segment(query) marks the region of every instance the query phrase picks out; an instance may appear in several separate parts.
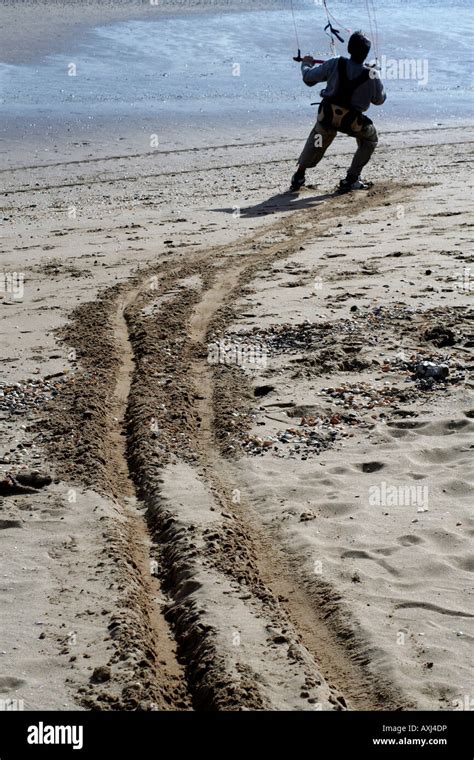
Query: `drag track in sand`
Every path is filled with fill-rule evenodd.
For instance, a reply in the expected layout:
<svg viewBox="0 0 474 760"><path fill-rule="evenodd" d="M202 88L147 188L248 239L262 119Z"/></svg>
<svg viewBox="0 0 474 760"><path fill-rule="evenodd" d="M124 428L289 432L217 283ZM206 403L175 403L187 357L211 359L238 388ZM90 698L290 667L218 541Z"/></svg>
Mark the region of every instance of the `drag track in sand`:
<svg viewBox="0 0 474 760"><path fill-rule="evenodd" d="M164 262L101 294L98 301L78 307L61 337L79 348L77 382L49 411L50 455L61 475L112 496L120 508L120 518L107 524L107 550L115 557L122 583L121 610L108 624L114 643L114 681L87 693L82 700L87 707L110 709L402 709L410 705L385 678L377 678L364 667L371 656L355 622L340 614L337 594L325 583L306 587L283 549L271 543L251 504L237 496L228 445L228 407L241 408L252 392L235 368L212 367L207 360L208 335L228 322L233 303L252 276L276 260L287 258L324 228L325 221L337 211L352 216L383 198L396 201L398 187L375 190L363 198L343 197L320 209L318 219L309 223L305 212L295 212L290 221L281 220L240 241L185 255L186 263L171 256ZM61 430L73 431L64 445ZM131 637L136 655L130 661ZM80 449L72 442L80 438Z"/></svg>

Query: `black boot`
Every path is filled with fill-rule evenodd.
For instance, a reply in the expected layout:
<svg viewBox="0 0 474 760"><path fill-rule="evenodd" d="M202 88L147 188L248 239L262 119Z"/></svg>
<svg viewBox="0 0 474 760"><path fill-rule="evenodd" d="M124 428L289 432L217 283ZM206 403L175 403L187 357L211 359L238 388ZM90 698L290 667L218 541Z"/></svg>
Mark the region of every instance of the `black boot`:
<svg viewBox="0 0 474 760"><path fill-rule="evenodd" d="M348 173L346 179L340 181L339 186L339 192L344 193L349 192L354 190L358 190L369 189L373 183L366 183L361 180L360 177L355 176Z"/></svg>
<svg viewBox="0 0 474 760"><path fill-rule="evenodd" d="M291 179L290 190L291 192L298 191L305 183L305 172L299 169L298 169Z"/></svg>

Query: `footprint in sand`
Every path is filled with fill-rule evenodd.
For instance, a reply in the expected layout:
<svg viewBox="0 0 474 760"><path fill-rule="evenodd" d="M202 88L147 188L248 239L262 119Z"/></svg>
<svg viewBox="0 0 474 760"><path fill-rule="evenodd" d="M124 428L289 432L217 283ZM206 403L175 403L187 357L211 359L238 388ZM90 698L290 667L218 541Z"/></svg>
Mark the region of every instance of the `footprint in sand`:
<svg viewBox="0 0 474 760"><path fill-rule="evenodd" d="M423 543L423 539L417 536L408 534L398 537L397 541L403 546L410 546L419 544Z"/></svg>
<svg viewBox="0 0 474 760"><path fill-rule="evenodd" d="M11 691L15 690L26 684L26 681L13 677L5 676L0 678L0 693L7 693Z"/></svg>
<svg viewBox="0 0 474 760"><path fill-rule="evenodd" d="M385 467L384 463L376 461L367 462L361 463L356 465L356 468L365 473L370 473L377 472L381 470Z"/></svg>
<svg viewBox="0 0 474 760"><path fill-rule="evenodd" d="M465 558L461 557L452 557L451 559L452 565L458 568L467 572L474 572L474 557L469 557Z"/></svg>
<svg viewBox="0 0 474 760"><path fill-rule="evenodd" d="M422 464L429 463L435 465L445 465L448 463L455 463L450 466L455 466L462 464L463 459L460 455L463 450L457 447L450 448L433 447L435 448L421 448L412 451L409 457L409 461L415 466Z"/></svg>
<svg viewBox="0 0 474 760"><path fill-rule="evenodd" d="M357 550L351 550L344 552L341 556L342 558L361 559L372 559L369 554L365 551Z"/></svg>
<svg viewBox="0 0 474 760"><path fill-rule="evenodd" d="M384 569L389 573L394 576L399 576L400 572L391 566L389 563L382 559L378 559L372 556L366 551L352 550L342 552L341 557L343 559L367 559L372 561Z"/></svg>
<svg viewBox="0 0 474 760"><path fill-rule="evenodd" d="M350 472L350 468L343 466L336 466L329 469L328 470L329 474L345 475Z"/></svg>
<svg viewBox="0 0 474 760"><path fill-rule="evenodd" d="M400 547L389 547L385 548L379 548L374 550L374 554L379 554L383 556L390 556L394 553L398 551Z"/></svg>
<svg viewBox="0 0 474 760"><path fill-rule="evenodd" d="M429 423L420 421L410 420L403 420L405 421L388 422L387 425L388 427L403 430L410 430L414 429L417 430L424 427Z"/></svg>
<svg viewBox="0 0 474 760"><path fill-rule="evenodd" d="M455 432L471 427L471 423L466 419L452 419L452 420L436 422L407 420L387 423L387 428L389 428L392 437L398 438L403 437L411 431L417 432L421 435L428 436L434 436L451 435Z"/></svg>
<svg viewBox="0 0 474 760"><path fill-rule="evenodd" d="M323 517L330 517L328 518L343 516L350 513L354 511L354 504L336 501L330 503L327 502L320 505L321 513ZM336 498L337 496L332 497Z"/></svg>

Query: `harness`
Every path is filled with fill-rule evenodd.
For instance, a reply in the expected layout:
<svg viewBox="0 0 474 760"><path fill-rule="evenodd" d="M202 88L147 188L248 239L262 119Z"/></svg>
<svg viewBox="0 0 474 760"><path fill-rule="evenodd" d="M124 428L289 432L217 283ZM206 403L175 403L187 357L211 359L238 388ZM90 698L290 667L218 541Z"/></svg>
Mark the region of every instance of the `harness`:
<svg viewBox="0 0 474 760"><path fill-rule="evenodd" d="M318 111L318 121L327 129L333 129L348 134L360 132L363 127L373 122L358 109L351 105L352 98L356 90L370 78L370 71L366 69L354 79L349 79L347 71L348 58L340 57L338 61L338 85L337 90L332 96L323 98Z"/></svg>

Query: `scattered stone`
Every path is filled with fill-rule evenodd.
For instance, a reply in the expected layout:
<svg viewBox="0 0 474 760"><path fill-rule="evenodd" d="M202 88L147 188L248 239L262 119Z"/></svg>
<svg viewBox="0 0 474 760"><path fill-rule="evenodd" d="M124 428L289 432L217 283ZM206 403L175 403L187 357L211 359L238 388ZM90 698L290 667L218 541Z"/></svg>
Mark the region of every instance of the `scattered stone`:
<svg viewBox="0 0 474 760"><path fill-rule="evenodd" d="M36 489L40 489L51 484L52 480L51 475L35 470L18 471L14 477L17 482L24 486L29 486Z"/></svg>
<svg viewBox="0 0 474 760"><path fill-rule="evenodd" d="M262 397L267 395L275 390L275 387L272 385L264 385L260 386L256 386L254 389L254 396L257 397Z"/></svg>
<svg viewBox="0 0 474 760"><path fill-rule="evenodd" d="M316 519L316 515L312 512L308 511L301 514L299 520L301 522L311 521L315 519Z"/></svg>
<svg viewBox="0 0 474 760"><path fill-rule="evenodd" d="M440 364L436 364L435 362L427 361L421 361L415 368L415 377L418 379L422 379L445 380L449 374L449 367L446 363Z"/></svg>
<svg viewBox="0 0 474 760"><path fill-rule="evenodd" d="M103 683L109 681L111 678L111 670L109 666L97 666L94 670L90 679L92 683Z"/></svg>
<svg viewBox="0 0 474 760"><path fill-rule="evenodd" d="M456 337L454 331L441 325L436 325L424 332L424 336L426 340L432 342L436 347L441 348L447 346L453 346L456 342Z"/></svg>
<svg viewBox="0 0 474 760"><path fill-rule="evenodd" d="M24 494L30 494L37 493L37 490L33 488L24 486L17 482L12 475L7 475L4 479L0 481L0 495L4 496L8 496Z"/></svg>
<svg viewBox="0 0 474 760"><path fill-rule="evenodd" d="M53 382L45 379L31 379L24 383L6 384L8 383L0 383L0 412L6 412L12 415L24 415L36 411L57 396L64 384L74 382L74 376L65 375Z"/></svg>
<svg viewBox="0 0 474 760"><path fill-rule="evenodd" d="M0 482L0 495L8 496L22 494L33 494L38 492L38 490L50 484L53 481L49 475L35 471L29 471L27 470L14 473L7 473L5 477Z"/></svg>
<svg viewBox="0 0 474 760"><path fill-rule="evenodd" d="M299 426L280 431L274 436L269 436L265 438L253 435L244 435L242 439L242 447L250 454L256 456L271 450L275 456L291 456L311 453L318 454L329 447L337 437L338 431L334 429L329 419L323 420L315 420L316 429L303 418ZM285 444L284 449L278 444Z"/></svg>

